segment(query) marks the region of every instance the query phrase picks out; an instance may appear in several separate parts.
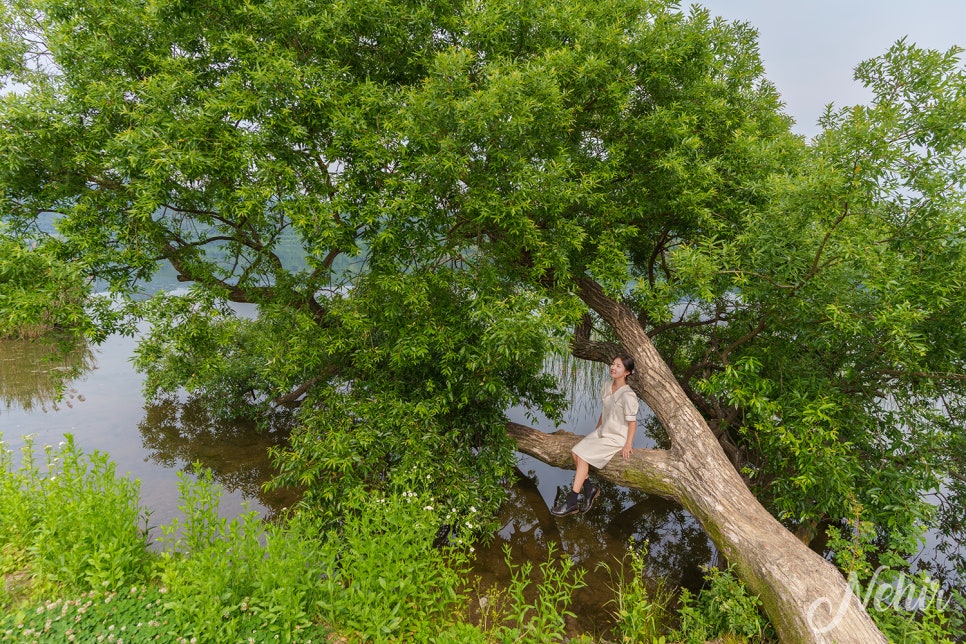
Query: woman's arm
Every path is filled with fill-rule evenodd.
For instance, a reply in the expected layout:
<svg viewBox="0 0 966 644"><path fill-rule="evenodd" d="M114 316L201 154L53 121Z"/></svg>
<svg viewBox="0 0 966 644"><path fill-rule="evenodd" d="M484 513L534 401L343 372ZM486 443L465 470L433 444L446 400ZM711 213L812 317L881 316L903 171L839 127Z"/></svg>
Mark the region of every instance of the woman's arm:
<svg viewBox="0 0 966 644"><path fill-rule="evenodd" d="M635 435L637 422L635 421L628 421L628 425L627 436L624 447L622 449L621 453L623 458L629 458L632 448L634 436Z"/></svg>
<svg viewBox="0 0 966 644"><path fill-rule="evenodd" d="M629 458L632 448L637 424L636 420L639 408L639 401L636 395L632 390L629 389L624 392L621 402L624 414L624 417L627 422L627 432L625 444L621 451L623 458Z"/></svg>

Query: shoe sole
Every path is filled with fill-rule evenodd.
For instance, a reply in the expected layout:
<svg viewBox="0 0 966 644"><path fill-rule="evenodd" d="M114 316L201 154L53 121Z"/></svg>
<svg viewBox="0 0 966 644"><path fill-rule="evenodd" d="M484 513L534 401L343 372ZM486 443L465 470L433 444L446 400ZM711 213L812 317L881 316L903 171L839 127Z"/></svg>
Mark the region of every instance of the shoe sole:
<svg viewBox="0 0 966 644"><path fill-rule="evenodd" d="M553 510L550 511L553 516L562 517L569 516L569 515L577 513L580 509L579 505L568 511L564 512L556 512Z"/></svg>
<svg viewBox="0 0 966 644"><path fill-rule="evenodd" d="M601 492L600 488L595 488L593 492L586 502L585 506L582 510L583 514L587 513L592 507L594 502Z"/></svg>

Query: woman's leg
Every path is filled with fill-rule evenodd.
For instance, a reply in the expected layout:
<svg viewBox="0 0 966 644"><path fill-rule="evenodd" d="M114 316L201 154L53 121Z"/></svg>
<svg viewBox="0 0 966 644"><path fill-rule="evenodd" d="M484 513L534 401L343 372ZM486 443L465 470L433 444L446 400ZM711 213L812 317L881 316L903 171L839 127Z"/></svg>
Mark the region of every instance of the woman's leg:
<svg viewBox="0 0 966 644"><path fill-rule="evenodd" d="M551 513L557 516L565 516L579 511L581 506L579 500L579 493L587 478L589 473L589 464L575 453L571 452L572 458L576 467L576 471L572 488L565 499L561 500L558 504L551 509Z"/></svg>
<svg viewBox="0 0 966 644"><path fill-rule="evenodd" d="M572 457L576 467L573 484L572 488L574 492L580 493L584 483L587 479L589 474L589 463L572 451Z"/></svg>

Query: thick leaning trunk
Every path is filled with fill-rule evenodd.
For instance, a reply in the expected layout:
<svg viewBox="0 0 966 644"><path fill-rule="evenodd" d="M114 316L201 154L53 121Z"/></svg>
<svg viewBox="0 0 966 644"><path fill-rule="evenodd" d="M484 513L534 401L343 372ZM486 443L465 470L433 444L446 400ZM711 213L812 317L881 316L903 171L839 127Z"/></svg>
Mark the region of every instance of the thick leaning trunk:
<svg viewBox="0 0 966 644"><path fill-rule="evenodd" d="M674 499L693 514L750 589L761 597L764 608L783 642L872 643L886 641L840 572L833 565L807 547L773 517L750 492L726 456L703 417L688 398L630 309L606 296L595 282L583 279L579 296L613 328L625 349L636 359L636 373L632 385L658 418L672 441L670 450L637 450L628 462L616 458L601 473L615 482ZM510 427L523 451L541 457L536 446L550 442L555 445L551 452L565 455L554 463L568 467L571 435L533 435L520 426Z"/></svg>

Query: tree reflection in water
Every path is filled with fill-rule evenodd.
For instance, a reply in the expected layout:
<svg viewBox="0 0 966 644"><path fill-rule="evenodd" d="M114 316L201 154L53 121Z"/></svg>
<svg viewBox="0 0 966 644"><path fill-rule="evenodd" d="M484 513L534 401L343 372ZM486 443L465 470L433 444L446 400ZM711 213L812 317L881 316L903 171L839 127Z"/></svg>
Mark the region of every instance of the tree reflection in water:
<svg viewBox="0 0 966 644"><path fill-rule="evenodd" d="M185 471L194 473L197 466L211 470L215 482L229 492L238 492L248 498L255 499L268 511L270 519L283 509L296 503L299 496L297 491L289 489L265 490L263 485L274 476L275 472L268 455L269 448L282 445L287 438L291 419L281 415L268 422L260 423L242 419L229 420L216 417L210 413L210 407L200 398L177 399L172 397L146 404L144 417L138 425L144 447L149 453L150 460L165 468L176 468L182 463Z"/></svg>
<svg viewBox="0 0 966 644"><path fill-rule="evenodd" d="M7 410L14 408L27 412L38 411L42 412L57 411L59 405L71 407L80 394L69 387L71 383L94 369L96 362L93 351L87 341L66 336L48 336L34 340L0 339L0 401Z"/></svg>

